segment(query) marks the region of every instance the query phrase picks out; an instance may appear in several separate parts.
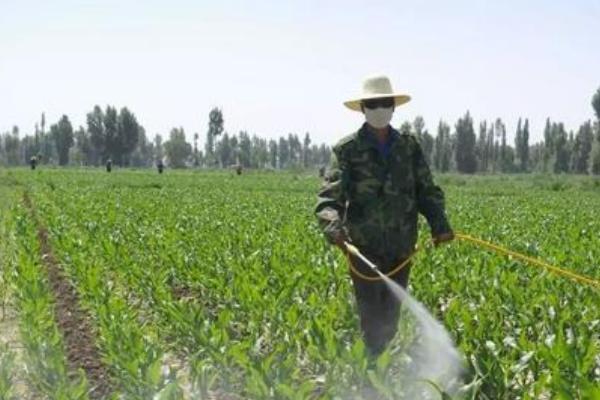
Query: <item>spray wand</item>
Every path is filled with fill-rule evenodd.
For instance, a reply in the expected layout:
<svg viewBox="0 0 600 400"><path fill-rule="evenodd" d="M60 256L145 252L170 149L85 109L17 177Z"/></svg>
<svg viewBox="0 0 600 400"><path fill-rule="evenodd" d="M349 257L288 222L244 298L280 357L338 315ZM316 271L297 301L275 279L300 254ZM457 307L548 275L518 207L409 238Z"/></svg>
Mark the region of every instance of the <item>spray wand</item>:
<svg viewBox="0 0 600 400"><path fill-rule="evenodd" d="M380 274L379 268L368 259L353 245L347 242L343 242L347 250L353 255L357 257L373 270L375 272L379 272Z"/></svg>
<svg viewBox="0 0 600 400"><path fill-rule="evenodd" d="M414 253L408 257L396 267L391 271L385 274L381 272L377 265L376 265L360 252L358 248L348 242L344 242L345 249L351 254L358 258L362 261L374 272L379 276L369 276L362 273L357 269L354 266L349 256L348 258L348 262L351 270L355 275L364 280L369 281L378 281L386 277L390 277L396 274L409 263Z"/></svg>

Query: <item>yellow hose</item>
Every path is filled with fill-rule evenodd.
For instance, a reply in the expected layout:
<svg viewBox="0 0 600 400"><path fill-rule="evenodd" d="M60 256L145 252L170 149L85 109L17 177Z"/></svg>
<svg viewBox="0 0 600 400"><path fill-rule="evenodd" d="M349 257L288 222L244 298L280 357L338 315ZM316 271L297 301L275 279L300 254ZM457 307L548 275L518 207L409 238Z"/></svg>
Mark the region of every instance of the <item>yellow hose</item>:
<svg viewBox="0 0 600 400"><path fill-rule="evenodd" d="M355 268L349 254L354 252L351 249L349 252L345 253L347 257L348 263L350 267L351 272L358 277L366 281L378 281L383 279L377 275L371 276L365 275ZM411 259L418 250L417 248L412 254L391 271L384 274L388 277L391 277L396 274L402 269L409 263ZM351 247L354 248L354 246Z"/></svg>
<svg viewBox="0 0 600 400"><path fill-rule="evenodd" d="M571 271L554 266L537 259L528 256L502 247L498 245L461 233L456 233L455 238L459 240L469 242L478 246L492 250L497 253L513 257L529 264L544 268L555 274L570 278L578 282L590 285L596 288L600 289L600 281L596 280L592 278L577 274ZM351 273L364 280L369 281L380 281L382 278L378 276L369 276L362 273L355 268L348 253L346 253ZM417 249L391 271L384 275L391 277L396 274L407 265L418 251Z"/></svg>

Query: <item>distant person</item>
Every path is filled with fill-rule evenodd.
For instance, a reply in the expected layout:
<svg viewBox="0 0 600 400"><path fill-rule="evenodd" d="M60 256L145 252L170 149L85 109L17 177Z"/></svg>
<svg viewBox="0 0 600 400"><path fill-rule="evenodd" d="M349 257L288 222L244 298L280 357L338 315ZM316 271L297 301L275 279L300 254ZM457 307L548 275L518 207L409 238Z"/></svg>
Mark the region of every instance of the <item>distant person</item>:
<svg viewBox="0 0 600 400"><path fill-rule="evenodd" d="M446 216L443 192L434 182L419 143L413 136L400 133L389 125L395 108L409 101L410 96L393 92L389 79L383 75L366 79L363 85L363 93L357 98L343 103L351 110L363 113L366 121L356 132L342 139L333 149L332 165L319 192L316 214L327 239L347 253L345 243L350 242L379 267L382 272L388 273L414 253L417 239L418 212L425 216L431 229L434 244L454 240L454 235ZM377 355L383 351L396 332L399 318L400 303L381 280L368 282L352 273L352 278L364 340L371 355ZM410 264L389 278L406 288L408 283ZM354 267L363 274L374 276L373 272L356 257L351 257L351 261Z"/></svg>
<svg viewBox="0 0 600 400"><path fill-rule="evenodd" d="M112 160L110 157L106 162L106 170L109 174L112 170Z"/></svg>
<svg viewBox="0 0 600 400"><path fill-rule="evenodd" d="M164 165L162 160L159 160L157 163L157 167L159 174L162 174L164 169Z"/></svg>
<svg viewBox="0 0 600 400"><path fill-rule="evenodd" d="M238 164L235 168L236 172L237 175L241 175L243 170L243 169L242 165Z"/></svg>
<svg viewBox="0 0 600 400"><path fill-rule="evenodd" d="M326 169L325 166L321 166L319 169L319 176L320 178L324 178Z"/></svg>
<svg viewBox="0 0 600 400"><path fill-rule="evenodd" d="M32 156L29 161L31 169L31 170L35 170L37 166L38 161L36 156Z"/></svg>

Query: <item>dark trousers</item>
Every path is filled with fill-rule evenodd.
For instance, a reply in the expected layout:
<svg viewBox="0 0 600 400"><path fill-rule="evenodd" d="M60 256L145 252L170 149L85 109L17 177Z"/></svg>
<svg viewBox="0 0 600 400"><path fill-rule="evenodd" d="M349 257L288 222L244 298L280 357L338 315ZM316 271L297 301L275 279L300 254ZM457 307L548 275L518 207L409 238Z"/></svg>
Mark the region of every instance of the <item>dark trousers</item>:
<svg viewBox="0 0 600 400"><path fill-rule="evenodd" d="M396 334L400 313L400 302L388 288L382 280L374 281L368 281L361 278L352 273L352 277L364 341L371 355L379 355ZM379 267L382 272L389 272L401 263L402 259L387 263L383 260L373 256L366 256ZM410 263L390 278L403 287L407 287L410 271ZM359 259L351 256L351 261L356 269L367 276L374 276L374 272Z"/></svg>

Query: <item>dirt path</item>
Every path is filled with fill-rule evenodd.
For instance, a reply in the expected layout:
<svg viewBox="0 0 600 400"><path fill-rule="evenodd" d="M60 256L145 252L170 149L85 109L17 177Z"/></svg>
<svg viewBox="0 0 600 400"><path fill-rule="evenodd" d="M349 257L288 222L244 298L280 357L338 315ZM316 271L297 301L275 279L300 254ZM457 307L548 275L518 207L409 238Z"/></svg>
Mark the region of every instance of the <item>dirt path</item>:
<svg viewBox="0 0 600 400"><path fill-rule="evenodd" d="M16 399L30 400L35 398L26 381L26 371L24 359L24 349L19 332L19 318L17 310L15 306L15 298L9 284L9 260L8 255L11 251L9 247L10 241L4 222L9 211L9 207L17 196L14 185L6 185L4 180L0 180L0 345L7 345L9 352L13 353L15 357L13 370L11 371L12 387Z"/></svg>
<svg viewBox="0 0 600 400"><path fill-rule="evenodd" d="M23 200L37 226L37 235L40 245L40 255L48 275L49 284L55 299L55 315L58 327L63 336L67 354L67 360L69 367L72 371L83 370L90 385L90 398L94 400L108 397L112 391L111 383L108 369L101 360L100 354L96 345L97 340L90 315L81 307L77 292L63 272L54 254L49 241L48 231L41 223L37 217L36 211L29 196L25 193Z"/></svg>
<svg viewBox="0 0 600 400"><path fill-rule="evenodd" d="M11 372L12 376L12 385L16 399L30 400L35 398L26 381L26 371L24 359L24 348L20 339L19 330L18 314L13 304L13 298L10 290L6 290L3 294L2 303L2 310L0 310L0 345L8 344L8 350L15 355L14 363L14 367ZM0 248L0 274L3 274L6 270L3 264L1 250ZM6 288L0 288L1 291Z"/></svg>

